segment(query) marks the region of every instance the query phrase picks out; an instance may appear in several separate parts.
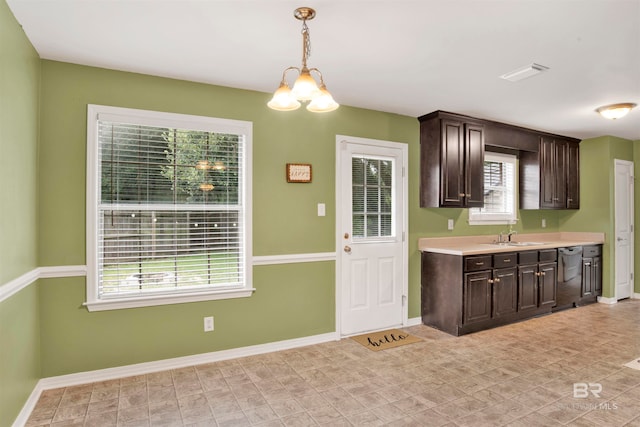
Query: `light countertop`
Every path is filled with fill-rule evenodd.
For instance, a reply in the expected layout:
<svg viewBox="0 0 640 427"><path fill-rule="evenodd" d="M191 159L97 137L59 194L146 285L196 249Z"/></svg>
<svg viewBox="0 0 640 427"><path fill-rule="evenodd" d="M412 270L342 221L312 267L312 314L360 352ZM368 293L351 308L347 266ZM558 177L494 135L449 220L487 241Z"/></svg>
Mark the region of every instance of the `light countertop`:
<svg viewBox="0 0 640 427"><path fill-rule="evenodd" d="M574 246L601 244L605 243L605 233L569 232L557 232L555 233L544 233L516 234L512 235L512 243L526 242L526 245L511 245L495 243L497 239L496 235L425 238L419 238L418 247L421 252L430 252L454 255L468 255L545 249Z"/></svg>

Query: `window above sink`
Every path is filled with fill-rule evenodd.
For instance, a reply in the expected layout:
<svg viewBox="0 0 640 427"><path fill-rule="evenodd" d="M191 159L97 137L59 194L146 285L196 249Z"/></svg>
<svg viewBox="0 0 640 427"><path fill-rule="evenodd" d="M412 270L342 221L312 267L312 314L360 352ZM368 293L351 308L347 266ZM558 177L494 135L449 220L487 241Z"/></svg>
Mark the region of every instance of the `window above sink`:
<svg viewBox="0 0 640 427"><path fill-rule="evenodd" d="M517 157L514 155L491 152L486 151L484 158L484 208L469 208L469 225L512 224L517 221L517 191L518 185L517 181L518 169Z"/></svg>

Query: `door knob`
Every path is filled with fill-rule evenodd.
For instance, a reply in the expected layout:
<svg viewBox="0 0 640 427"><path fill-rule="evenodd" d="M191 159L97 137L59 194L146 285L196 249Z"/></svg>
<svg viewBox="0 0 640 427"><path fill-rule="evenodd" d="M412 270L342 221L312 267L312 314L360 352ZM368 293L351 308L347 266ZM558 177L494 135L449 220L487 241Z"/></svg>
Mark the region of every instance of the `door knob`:
<svg viewBox="0 0 640 427"><path fill-rule="evenodd" d="M624 239L620 237L616 237L618 238L615 240L619 241L623 241Z"/></svg>
<svg viewBox="0 0 640 427"><path fill-rule="evenodd" d="M348 245L344 247L344 252L349 253L351 253L351 249L352 250L350 246L348 246Z"/></svg>

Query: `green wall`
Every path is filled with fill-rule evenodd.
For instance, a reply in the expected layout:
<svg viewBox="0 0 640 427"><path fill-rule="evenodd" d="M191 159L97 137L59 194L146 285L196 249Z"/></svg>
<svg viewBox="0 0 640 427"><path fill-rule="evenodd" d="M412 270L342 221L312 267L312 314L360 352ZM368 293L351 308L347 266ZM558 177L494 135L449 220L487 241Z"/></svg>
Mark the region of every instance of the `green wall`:
<svg viewBox="0 0 640 427"><path fill-rule="evenodd" d="M36 238L37 191L36 184L38 120L38 99L40 67L39 59L5 2L0 0L0 154L0 241L0 286L34 269L37 265ZM9 426L19 412L40 376L38 285L32 285L0 303L0 425Z"/></svg>
<svg viewBox="0 0 640 427"><path fill-rule="evenodd" d="M255 256L300 253L333 252L335 247L335 135L340 134L404 142L418 150L418 121L414 118L342 106L336 113L318 115L302 110L289 113L276 112L267 108L268 94L42 60L41 127L39 178L39 259L42 266L85 264L85 204L86 108L89 103L245 120L253 122L253 251ZM320 334L335 331L335 262L310 263L254 267L255 294L248 298L89 313L82 305L85 300L85 278L68 278L43 281L40 294L42 326L43 376L51 376L220 350ZM309 184L287 184L284 173L287 161L313 163L313 182ZM214 315L216 328L213 333L202 333L202 317ZM316 204L326 202L327 216L317 217ZM420 288L417 281L412 286L414 295ZM414 196L410 203L418 203ZM412 317L420 313L414 309Z"/></svg>

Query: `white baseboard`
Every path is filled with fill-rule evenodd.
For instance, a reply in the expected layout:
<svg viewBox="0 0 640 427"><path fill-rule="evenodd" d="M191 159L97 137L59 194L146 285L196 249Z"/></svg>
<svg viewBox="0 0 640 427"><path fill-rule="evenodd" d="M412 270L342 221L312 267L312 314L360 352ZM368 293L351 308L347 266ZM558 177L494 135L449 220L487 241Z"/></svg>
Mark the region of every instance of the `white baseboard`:
<svg viewBox="0 0 640 427"><path fill-rule="evenodd" d="M640 299L640 293L633 293L631 297L633 299Z"/></svg>
<svg viewBox="0 0 640 427"><path fill-rule="evenodd" d="M420 317L416 317L414 318L409 318L407 321L406 326L412 326L421 325L422 323L422 318Z"/></svg>
<svg viewBox="0 0 640 427"><path fill-rule="evenodd" d="M598 296L597 299L598 303L608 304L609 305L618 303L616 302L618 301L614 298L611 298Z"/></svg>
<svg viewBox="0 0 640 427"><path fill-rule="evenodd" d="M340 340L340 336L336 331L323 334L263 344L213 352L175 358L117 367L45 378L39 380L20 413L14 422L12 427L21 427L25 425L41 394L45 390L103 381L173 369L256 355Z"/></svg>

